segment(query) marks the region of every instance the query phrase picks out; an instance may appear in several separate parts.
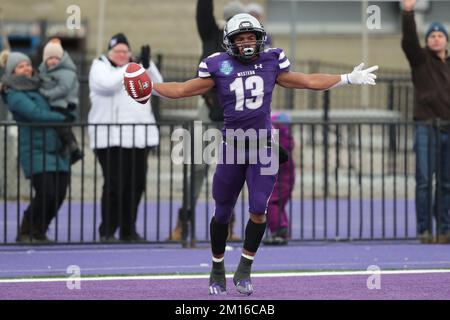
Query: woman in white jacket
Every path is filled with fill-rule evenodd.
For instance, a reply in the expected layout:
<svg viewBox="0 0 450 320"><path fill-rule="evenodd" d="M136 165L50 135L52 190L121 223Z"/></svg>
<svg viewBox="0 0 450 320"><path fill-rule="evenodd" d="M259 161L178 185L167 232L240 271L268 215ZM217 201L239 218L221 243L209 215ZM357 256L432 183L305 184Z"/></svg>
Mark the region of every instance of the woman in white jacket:
<svg viewBox="0 0 450 320"><path fill-rule="evenodd" d="M99 230L101 242L114 242L118 240L113 236L120 227L119 237L121 241L128 241L135 242L144 240L136 231L136 222L138 206L145 187L147 168L147 159L149 150L159 144L159 134L150 103L143 105L129 97L123 87L123 75L127 65L131 59L131 53L127 38L121 32L112 37L108 45L109 53L93 61L89 75L89 81L91 108L88 118L89 125L90 146L94 151L101 165L104 181L101 204L102 220ZM141 61L143 67L147 69L153 82L163 82L162 77L156 66L150 60L149 46L142 48Z"/></svg>

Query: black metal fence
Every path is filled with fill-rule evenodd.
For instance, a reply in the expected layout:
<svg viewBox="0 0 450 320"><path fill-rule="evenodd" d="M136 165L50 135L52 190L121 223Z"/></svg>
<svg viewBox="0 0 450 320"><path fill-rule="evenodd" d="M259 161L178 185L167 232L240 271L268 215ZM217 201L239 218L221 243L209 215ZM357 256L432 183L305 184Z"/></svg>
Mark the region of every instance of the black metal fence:
<svg viewBox="0 0 450 320"><path fill-rule="evenodd" d="M368 93L368 105L363 107L376 110L387 110L399 112L404 120L412 120L412 112L413 90L409 70L386 69L382 68L378 72L377 86L371 87ZM274 91L272 105L273 109L290 110L317 110L323 108L324 91L298 90L294 91L277 86ZM196 77L199 60L198 56L189 55L157 54L153 58L160 70L165 81L183 81ZM348 86L330 91L330 110L361 108L362 97L364 93L360 86ZM328 73L341 74L350 72L354 66L310 60L299 60L294 68L295 71L307 73ZM88 74L92 60L82 60L76 62L80 81L80 100L79 117L80 121L86 121L90 108ZM162 114L159 110L196 110L198 103L197 97L175 100L162 100L154 109L156 115Z"/></svg>
<svg viewBox="0 0 450 320"><path fill-rule="evenodd" d="M372 109L397 111L402 115L402 119L411 120L412 114L413 90L409 71L405 70L380 68L377 72L377 86L371 87L368 93L368 104L364 107ZM274 91L272 103L272 109L291 110L317 110L323 107L322 101L325 91L299 90L289 90L277 86ZM195 77L199 61L198 56L174 55L157 55L156 60L166 81L182 81ZM330 91L330 110L361 108L361 101L363 93L363 88L356 86L349 86ZM340 74L349 73L354 67L349 65L310 60L299 60L292 70L305 73L323 73ZM169 108L190 108L195 109L197 105L197 98L186 99L171 101L165 100L161 101L161 105L164 109Z"/></svg>
<svg viewBox="0 0 450 320"><path fill-rule="evenodd" d="M414 123L409 121L361 122L317 119L316 121L299 121L288 124L295 143L291 156L294 161L295 181L293 190L286 207L289 225L289 234L291 240L347 240L416 239L415 186ZM193 122L161 122L155 125L159 130L160 142L149 154L146 182L136 219L136 230L147 242L170 242L170 234L179 217L184 224L183 245L209 240L209 222L214 210L211 188L214 165L192 165L174 162L174 150L179 141L171 139L174 130L183 129L191 133L191 142L200 137L194 137ZM70 167L70 181L64 201L56 216L51 222L47 232L48 237L58 243L95 243L100 241L99 232L102 208L101 197L104 178L96 155L90 147L93 137L88 135L88 130L96 126L80 123L71 126L84 153L84 158ZM24 172L19 158L33 154L22 155L24 139L18 128L30 127L31 137L34 130L42 130L42 124L31 125L2 122L0 126L0 244L14 244L20 229L24 213L35 193L29 180L24 178ZM248 217L248 192L244 186L235 208L236 220L234 232L242 238ZM194 195L195 184L203 177L203 183L197 200ZM50 133L57 124L47 124L44 132ZM197 202L192 214L182 214L189 211L190 204ZM436 184L442 186L441 175L436 174ZM203 124L203 131L215 125ZM437 193L437 204L444 194ZM437 172L444 170L438 161ZM436 231L440 221L435 222Z"/></svg>
<svg viewBox="0 0 450 320"><path fill-rule="evenodd" d="M293 115L292 130L297 146L294 152L296 178L291 200L288 204L290 237L299 240L336 239L389 239L412 238L416 237L414 203L414 170L412 114L413 91L408 72L400 70L379 70L377 86L371 87L366 98L369 104L361 109L364 93L360 87L348 86L335 90L321 92L276 88L273 98L273 109L287 110ZM184 225L183 243L209 240L208 222L214 206L211 198L211 184L214 166L175 165L170 156L175 142L170 139L171 132L177 128L193 129L190 121L173 121L161 111L174 111L175 115L181 110L197 110L198 97L176 100L154 100L152 104L158 123L161 141L159 145L151 150L148 161L147 181L137 217L138 232L148 241L157 242L170 240L170 233L180 216ZM101 219L101 200L103 177L96 155L91 150L86 121L90 109L88 75L91 60L77 61L81 85L80 89L79 124L72 126L85 154L84 159L71 167L71 177L64 203L49 228L49 237L60 243L99 242L98 230ZM1 212L0 242L13 244L19 230L23 213L34 193L29 181L25 179L18 158L20 154L20 141L17 124L4 122L0 126L1 171L0 178ZM199 57L182 55L155 55L154 59L166 81L181 81L195 77ZM353 66L310 61L299 61L294 70L307 73L348 73ZM236 206L236 233L242 237L247 216L245 189ZM0 120L6 119L6 106L1 106ZM197 203L195 214L189 214L190 203ZM198 200L194 193L201 180L202 187Z"/></svg>

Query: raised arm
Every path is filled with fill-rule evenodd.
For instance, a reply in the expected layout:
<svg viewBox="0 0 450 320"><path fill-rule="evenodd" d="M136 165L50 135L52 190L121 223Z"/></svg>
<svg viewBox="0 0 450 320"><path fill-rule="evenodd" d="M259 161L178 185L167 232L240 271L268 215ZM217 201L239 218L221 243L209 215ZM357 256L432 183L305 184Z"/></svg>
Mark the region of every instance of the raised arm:
<svg viewBox="0 0 450 320"><path fill-rule="evenodd" d="M197 78L182 82L175 82L157 83L153 83L153 88L159 95L163 97L175 99L180 98L201 95L205 93L214 87L215 83L211 78Z"/></svg>
<svg viewBox="0 0 450 320"><path fill-rule="evenodd" d="M367 84L371 85L375 85L376 74L371 73L379 68L376 65L363 70L364 64L362 63L355 67L351 73L339 75L321 74L307 74L296 72L284 72L280 73L277 79L277 83L282 86L288 88L304 89L321 90L325 90L348 84L352 84L363 85Z"/></svg>
<svg viewBox="0 0 450 320"><path fill-rule="evenodd" d="M213 0L197 0L196 17L197 26L198 32L202 41L206 41L211 38L211 34L215 34L219 31L219 27L218 27L214 16L213 9Z"/></svg>
<svg viewBox="0 0 450 320"><path fill-rule="evenodd" d="M419 65L425 61L425 55L420 45L419 39L417 33L417 27L416 27L414 11L415 0L403 0L402 25L402 38L401 42L402 48L411 66L415 65Z"/></svg>

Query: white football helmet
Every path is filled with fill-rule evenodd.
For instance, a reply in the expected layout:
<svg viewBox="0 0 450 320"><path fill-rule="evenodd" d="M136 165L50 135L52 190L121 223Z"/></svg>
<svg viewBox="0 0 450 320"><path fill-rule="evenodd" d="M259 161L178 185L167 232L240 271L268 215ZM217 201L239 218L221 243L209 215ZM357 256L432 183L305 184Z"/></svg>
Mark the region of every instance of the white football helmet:
<svg viewBox="0 0 450 320"><path fill-rule="evenodd" d="M234 16L227 22L224 31L223 45L229 55L233 56L243 61L247 61L254 57L257 54L263 51L267 37L266 33L261 23L254 17L246 13L242 13ZM256 45L256 49L252 48L244 48L242 55L238 47L234 43L234 37L239 34L245 32L251 32L255 34L257 39Z"/></svg>

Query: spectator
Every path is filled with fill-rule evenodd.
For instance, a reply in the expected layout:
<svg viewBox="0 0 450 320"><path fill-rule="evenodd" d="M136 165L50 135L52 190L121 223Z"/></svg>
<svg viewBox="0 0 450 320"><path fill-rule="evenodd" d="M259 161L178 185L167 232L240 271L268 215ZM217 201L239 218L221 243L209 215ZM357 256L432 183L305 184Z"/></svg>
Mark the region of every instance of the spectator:
<svg viewBox="0 0 450 320"><path fill-rule="evenodd" d="M288 161L280 164L277 180L270 198L267 211L267 221L271 236L264 240L264 244L269 245L286 245L288 241L288 219L285 207L291 196L295 182L295 165L292 156L288 156ZM291 120L286 113L275 113L271 115L273 128L277 129L279 134L279 142L281 147L288 152L289 155L291 154L294 147L294 140L291 134L291 129L287 123Z"/></svg>
<svg viewBox="0 0 450 320"><path fill-rule="evenodd" d="M77 77L77 70L75 65L67 52L64 51L59 40L52 40L44 47L43 56L43 60L39 68L39 76L42 82L40 92L49 102L52 111L59 112L63 114L73 113L79 104L79 83ZM64 152L68 154L72 164L83 158L83 156L75 137L70 127L57 128L58 135L64 146Z"/></svg>
<svg viewBox="0 0 450 320"><path fill-rule="evenodd" d="M70 168L69 159L61 153L62 143L58 136L57 130L43 123L73 121L73 117L63 115L56 112L52 112L47 102L39 92L39 78L33 74L30 58L22 53L14 52L10 53L3 51L0 59L5 68L1 88L2 96L16 122L23 124L43 124L38 126L26 125L19 125L19 159L26 178L30 179L31 185L35 192L24 214L16 241L22 243L47 243L51 242L46 235L51 222L56 215L65 197L70 178L69 172Z"/></svg>
<svg viewBox="0 0 450 320"><path fill-rule="evenodd" d="M449 126L437 128L426 124L423 122L441 120L450 121L450 59L447 53L448 39L448 33L442 24L433 22L426 34L426 47L422 49L417 35L414 12L415 0L403 0L402 27L402 47L410 65L415 94L414 117L416 122L415 131L416 175L416 203L417 225L419 236L422 243L433 243L432 220L432 210L435 217L438 229L437 242L442 243L450 243L450 224L449 217L450 193L450 155ZM435 178L441 182L437 186L435 196L432 195L433 186L432 185L433 177L438 167L441 173ZM433 199L441 201L432 204Z"/></svg>
<svg viewBox="0 0 450 320"><path fill-rule="evenodd" d="M248 4L245 8L247 13L248 13L257 19L262 23L264 19L264 9L260 4L253 2ZM267 38L265 45L266 50L268 48L273 47L273 43L272 38L268 33L266 34Z"/></svg>
<svg viewBox="0 0 450 320"><path fill-rule="evenodd" d="M223 43L223 28L224 22L217 22L213 13L213 0L197 0L196 20L198 32L202 42L202 53L200 61L212 54L216 52L224 52ZM212 122L218 126L223 120L223 108L218 101L216 88L214 88L203 94L199 104L198 112L198 116L201 121ZM200 193L207 168L205 163L200 165L194 165L194 202L188 208L187 217L195 213L196 202ZM226 21L236 14L245 12L245 7L238 1L231 1L224 6L223 11L223 18ZM181 208L178 214L177 225L167 240L181 241L182 235ZM230 225L229 240L236 241L240 240L239 236L235 234L234 230L235 222L235 214L233 213Z"/></svg>
<svg viewBox="0 0 450 320"><path fill-rule="evenodd" d="M111 38L108 45L108 54L94 60L89 75L90 98L92 106L88 116L88 122L97 126L89 126L90 144L100 163L104 179L101 204L102 220L99 230L101 242L116 242L115 233L120 226L119 236L121 241L132 242L139 242L144 240L136 231L136 221L139 202L145 188L148 165L147 160L150 149L159 144L159 133L157 128L154 124L155 120L150 102L144 106L129 97L123 87L123 76L127 65L131 60L131 52L127 38L120 32ZM141 63L150 75L153 82L161 82L162 78L157 68L150 58L150 46L142 46L141 51Z"/></svg>

